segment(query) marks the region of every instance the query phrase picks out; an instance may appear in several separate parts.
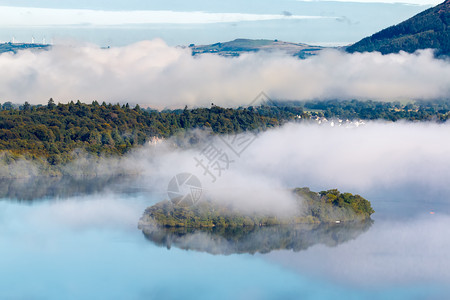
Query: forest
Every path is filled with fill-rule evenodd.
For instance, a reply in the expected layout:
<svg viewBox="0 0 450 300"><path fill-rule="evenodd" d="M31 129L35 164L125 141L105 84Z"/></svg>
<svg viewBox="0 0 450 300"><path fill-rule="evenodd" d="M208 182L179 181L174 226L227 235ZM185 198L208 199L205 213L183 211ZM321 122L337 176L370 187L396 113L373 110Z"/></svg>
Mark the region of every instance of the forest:
<svg viewBox="0 0 450 300"><path fill-rule="evenodd" d="M419 49L426 49L428 48L435 49L435 56L444 58L450 56L450 31L449 27L450 15L450 3L448 0L436 6L426 10L399 24L389 27L366 38L346 48L346 51L352 53L357 52L378 51L383 54L394 53L401 51L412 53Z"/></svg>
<svg viewBox="0 0 450 300"><path fill-rule="evenodd" d="M416 121L429 121L446 122L450 108L450 101L446 100L427 102L411 102L407 103L347 100L310 101L298 102L272 101L263 105L233 108L223 108L212 104L210 108L189 108L159 111L149 108L142 108L138 105L131 107L127 104L107 104L94 101L90 104L72 101L66 104L57 103L51 98L46 105L30 105L27 101L22 105L16 105L10 102L5 102L0 105L0 142L1 160L6 163L19 157L29 160L37 159L44 160L51 165L65 164L73 159L73 152L78 149L85 151L91 155L98 156L122 155L137 146L142 145L154 138L166 138L176 135L182 135L191 129L204 129L213 134L227 134L249 131L260 131L279 126L287 122L312 122L318 118L350 120L380 120L395 121L401 120Z"/></svg>
<svg viewBox="0 0 450 300"><path fill-rule="evenodd" d="M194 228L217 227L246 227L294 224L301 224L347 222L360 221L369 219L374 212L370 202L359 195L354 195L350 193L342 193L336 189L329 190L318 193L312 191L308 188L297 188L292 191L298 197L295 197L298 207L292 211L292 215L281 216L277 216L271 213L245 213L234 207L225 203L219 203L207 200L201 201L195 205L184 202L175 204L170 201L163 201L147 208L140 222L142 226L154 224L164 227L185 227Z"/></svg>
<svg viewBox="0 0 450 300"><path fill-rule="evenodd" d="M182 109L157 111L150 109L141 109L138 104L132 108L127 104L121 105L92 102L92 104L84 104L79 101L66 104L55 104L51 98L46 105L33 106L27 103L17 107L8 102L1 105L0 118L0 150L6 150L12 155L25 155L29 158L40 157L45 157L50 164L56 164L65 163L71 160L73 150L82 149L93 155L122 155L134 147L145 143L153 137L166 138L190 129L200 128L209 130L213 133L237 133L249 130L263 130L294 119L297 115L302 114L302 109L297 107L284 108L268 107L227 109L216 106L209 108Z"/></svg>

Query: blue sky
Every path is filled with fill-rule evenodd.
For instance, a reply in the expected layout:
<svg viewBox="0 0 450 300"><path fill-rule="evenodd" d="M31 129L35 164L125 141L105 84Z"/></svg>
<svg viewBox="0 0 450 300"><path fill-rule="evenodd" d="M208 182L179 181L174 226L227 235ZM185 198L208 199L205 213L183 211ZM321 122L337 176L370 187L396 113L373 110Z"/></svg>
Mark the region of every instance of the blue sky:
<svg viewBox="0 0 450 300"><path fill-rule="evenodd" d="M47 0L40 1L24 0L2 0L0 4L0 41L7 42L13 40L21 42L30 42L33 37L37 41L55 42L68 39L90 42L103 46L122 46L142 40L161 38L170 45L201 44L230 40L237 38L261 38L329 45L341 45L354 42L383 28L398 23L431 6L440 3L433 0L398 0L394 3L387 0L377 0L381 2L355 1L302 1L292 0L202 1L198 0L190 1L173 0L169 1L136 1L103 1L69 0L65 1Z"/></svg>
<svg viewBox="0 0 450 300"><path fill-rule="evenodd" d="M430 7L433 3L420 5L404 3L278 0L216 1L209 2L195 1L104 1L0 1L0 40L22 42L39 41L53 42L56 46L51 51L35 52L24 51L17 55L1 54L0 61L4 76L0 78L0 98L17 103L46 103L51 96L57 103L75 100L138 104L155 108L208 106L212 101L218 105L229 107L249 104L262 90L273 99L297 100L320 99L361 99L384 100L433 99L445 97L449 94L450 67L446 61L433 59L431 50L414 54L402 53L385 57L377 53L349 55L336 51L324 51L316 57L304 61L278 53L260 53L232 59L216 56L193 57L188 49L175 45L207 44L240 38L265 39L307 43L313 45L344 45L353 43L384 28L400 22Z"/></svg>

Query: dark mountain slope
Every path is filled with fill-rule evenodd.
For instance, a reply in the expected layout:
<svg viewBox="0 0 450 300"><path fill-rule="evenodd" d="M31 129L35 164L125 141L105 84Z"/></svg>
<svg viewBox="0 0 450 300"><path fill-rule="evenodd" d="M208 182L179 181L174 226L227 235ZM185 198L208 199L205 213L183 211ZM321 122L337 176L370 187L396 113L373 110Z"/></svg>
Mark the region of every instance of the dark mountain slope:
<svg viewBox="0 0 450 300"><path fill-rule="evenodd" d="M348 47L346 50L351 53L355 52L378 51L383 54L396 53L402 50L407 52L412 53L419 49L431 48L436 49L436 56L450 55L450 33L449 29L450 19L450 0L448 0L443 3L418 14L407 20L397 25L387 28Z"/></svg>

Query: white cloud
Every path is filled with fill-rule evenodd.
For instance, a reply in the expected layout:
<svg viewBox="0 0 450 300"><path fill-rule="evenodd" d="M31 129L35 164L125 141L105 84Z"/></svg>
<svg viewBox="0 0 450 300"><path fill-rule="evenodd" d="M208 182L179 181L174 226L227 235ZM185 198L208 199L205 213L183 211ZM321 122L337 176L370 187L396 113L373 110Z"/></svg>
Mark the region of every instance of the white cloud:
<svg viewBox="0 0 450 300"><path fill-rule="evenodd" d="M443 2L444 1L436 0L393 0L395 1L389 0L328 0L324 1L320 0L298 0L296 1L305 2L324 2L328 1L337 2L344 2L365 3L385 3L396 4L401 3L399 4L416 5L437 5Z"/></svg>
<svg viewBox="0 0 450 300"><path fill-rule="evenodd" d="M251 169L257 174L268 174L292 187L304 184L318 186L325 188L337 187L348 190L368 190L379 186L393 187L410 183L427 186L431 189L446 189L448 185L447 179L450 174L450 158L447 154L450 150L450 143L441 137L450 135L450 125L446 124L424 123L386 123L370 122L363 127L353 128L295 124L290 124L278 129L272 130L263 134L256 140L245 154L247 158L242 160L245 169Z"/></svg>
<svg viewBox="0 0 450 300"><path fill-rule="evenodd" d="M258 210L284 213L292 210L294 200L287 191L291 188L308 186L317 191L335 188L348 192L364 195L378 195L377 189L392 190L404 188L426 187L427 195L443 195L449 192L448 179L450 175L450 142L442 137L450 136L450 125L430 123L386 123L370 122L364 126L353 128L310 125L300 123L287 125L261 133L257 137L239 157L230 150L219 137L208 139L204 136L203 143L195 148L176 148L172 139L158 145L138 148L120 159L107 158L92 162L83 158L67 166L65 171L69 174L83 175L80 170L87 170L89 174L113 175L118 174L141 174L136 180L136 185L151 187L163 200L167 198L167 186L172 177L180 173L192 173L200 179L205 195L220 201L232 204L244 210ZM207 159L200 153L209 143L227 156L230 162L227 167L222 159L220 174L216 165L209 165L209 174L195 159L202 160L205 166ZM25 166L18 164L19 171ZM446 203L450 199L439 199ZM197 136L202 137L201 133L195 132ZM238 141L246 141L238 136Z"/></svg>
<svg viewBox="0 0 450 300"><path fill-rule="evenodd" d="M268 210L280 212L292 211L293 199L286 191L291 188L308 186L317 191L335 188L351 193L372 194L379 188L394 190L399 187L410 186L423 186L432 194L436 191L442 193L449 190L448 181L450 174L450 142L442 138L450 135L450 124L418 123L386 123L370 122L364 126L353 128L298 124L291 124L262 133L251 143L239 158L218 138L206 141L204 145L194 149L174 149L170 140L158 146L149 146L135 151L126 156L119 164L106 160L105 168L113 172L109 165L121 165L120 170L125 169L142 172L142 184L152 187L162 195L161 200L166 198L167 185L172 177L180 173L193 173L199 178L206 194L219 201L233 204L244 210ZM194 158L206 160L200 153L207 141L226 154L231 162L228 168L221 162L222 169L220 175L214 166L208 167L215 179L198 164Z"/></svg>
<svg viewBox="0 0 450 300"><path fill-rule="evenodd" d="M173 24L202 24L232 22L251 21L259 21L285 19L317 19L328 18L321 16L297 16L299 15L286 16L282 14L257 14L235 13L215 13L199 11L188 12L165 10L147 10L113 11L81 9L67 9L45 8L23 7L0 6L0 26L11 27L44 26L108 26L132 24L162 24L166 23Z"/></svg>
<svg viewBox="0 0 450 300"><path fill-rule="evenodd" d="M396 100L413 99L430 99L446 97L450 94L450 61L434 59L431 51L424 51L414 54L401 53L384 56L378 53L347 54L333 50L324 51L319 55L306 60L300 60L282 53L260 53L243 55L237 58L227 58L215 55L191 56L190 50L168 46L161 40L139 42L130 46L105 49L88 45L83 46L57 45L51 51L37 52L24 51L15 55L7 53L0 55L0 65L3 71L0 77L0 99L18 102L44 103L51 97L61 102L79 99L88 102L93 100L137 103L158 108L192 106L208 106L211 102L223 106L246 105L263 90L272 98L297 100L338 98L353 99Z"/></svg>
<svg viewBox="0 0 450 300"><path fill-rule="evenodd" d="M245 186L252 182L252 190L257 191L257 181L263 189L273 188L278 189L308 186L324 189L335 188L351 192L358 191L370 191L379 187L393 188L410 184L425 186L432 190L448 190L448 178L450 174L450 142L441 138L450 135L450 125L430 123L388 123L370 122L363 126L351 128L301 124L290 124L261 133L239 158L218 138L211 142L226 153L233 162L227 171L213 183L210 175L204 173L204 169L196 165L195 157L202 158L199 149L173 151L163 145L156 151L150 146L129 155L127 165L134 166L138 165L148 176L162 179L153 186L166 186L172 176L178 173L187 172L195 174L207 185L207 189L229 190Z"/></svg>

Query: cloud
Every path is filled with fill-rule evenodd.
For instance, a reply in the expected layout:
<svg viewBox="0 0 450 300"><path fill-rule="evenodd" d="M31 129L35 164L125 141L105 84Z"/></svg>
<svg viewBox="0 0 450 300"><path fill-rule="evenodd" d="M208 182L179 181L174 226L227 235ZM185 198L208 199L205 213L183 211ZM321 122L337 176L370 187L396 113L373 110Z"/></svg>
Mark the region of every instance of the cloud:
<svg viewBox="0 0 450 300"><path fill-rule="evenodd" d="M370 200L378 201L380 192L385 191L393 199L403 199L402 190L415 191L409 199L413 204L429 200L431 210L437 202L448 203L444 195L449 192L448 179L450 175L450 142L442 138L450 135L450 125L430 123L392 123L370 122L363 126L351 128L300 123L290 124L258 134L239 157L220 137L213 137L201 132L187 133L186 141L192 133L200 136L201 144L191 147L177 136L157 145L149 145L136 149L121 158L93 158L82 156L64 168L64 174L80 176L92 175L109 176L129 174L136 176L136 185L149 187L161 196L161 200L167 199L168 182L178 173L192 173L201 181L204 196L235 206L244 211L275 212L282 214L294 210L295 201L288 189L307 186L316 191L337 188L343 191L360 194ZM208 157L204 154L207 147L223 156L218 164L208 163ZM238 135L237 140L244 141L253 135ZM18 163L15 167L22 172L26 163ZM19 173L10 165L9 174Z"/></svg>
<svg viewBox="0 0 450 300"><path fill-rule="evenodd" d="M447 154L450 150L450 144L441 138L450 134L450 125L446 124L424 123L410 123L402 122L392 123L370 122L363 127L353 128L295 124L289 124L281 128L269 131L263 134L256 140L245 154L243 161L244 167L253 169L257 173L265 173L293 186L304 183L329 187L337 186L349 189L369 189L378 186L393 186L409 183L422 184L431 188L444 188L448 186L446 178L450 175L450 158Z"/></svg>
<svg viewBox="0 0 450 300"><path fill-rule="evenodd" d="M82 156L64 168L64 174L113 176L119 174L141 174L136 179L138 185L150 187L161 196L161 200L167 199L167 189L169 181L179 173L192 173L200 179L205 196L233 205L245 211L260 209L260 213L268 210L283 213L292 211L295 201L287 191L291 188L307 186L316 191L334 188L368 197L378 195L381 189L393 191L397 193L403 188L410 190L418 189L421 191L410 201L422 201L421 197L425 197L430 201L449 201L442 196L449 191L448 180L450 173L450 143L441 137L450 136L450 125L430 123L392 123L370 122L363 126L351 128L297 123L270 130L259 134L240 156L236 155L220 137L210 137L205 133L197 132L187 134L188 141L190 134L197 134L202 142L194 147L185 144L181 148L174 144L183 144L182 137L171 138L156 146L149 145L135 150L120 159L109 158L97 159ZM217 165L208 164L208 157L203 154L206 147L213 148L223 154L220 172ZM237 139L244 141L252 135L240 135ZM12 167L8 170L12 174L17 174ZM22 171L22 163L16 166ZM391 193L392 198L400 196Z"/></svg>
<svg viewBox="0 0 450 300"><path fill-rule="evenodd" d="M171 178L179 173L188 172L196 175L202 183L205 192L220 200L229 203L238 203L244 209L262 208L279 209L285 211L292 208L293 199L283 192L291 188L308 186L317 191L334 188L368 197L378 195L381 189L390 190L391 199L401 196L401 190L405 188L411 191L419 188L421 192L409 201L438 201L449 202L443 195L449 191L448 180L450 173L450 143L441 137L450 135L450 125L429 123L388 123L370 122L364 126L356 128L335 127L303 124L290 124L260 134L239 157L228 148L219 137L211 140L211 144L233 161L220 174L211 167L209 171L197 164L196 158L206 163L206 157L200 153L205 146L187 150L163 148L159 151L152 150L151 154L144 148L129 156L126 165L138 165L144 170L143 174L148 185L160 189L162 196ZM136 158L139 163L132 163Z"/></svg>
<svg viewBox="0 0 450 300"><path fill-rule="evenodd" d="M204 144L196 148L181 149L173 146L175 140L168 140L158 146L147 146L130 153L119 163L134 169L138 166L142 173L135 185L151 187L155 194L160 193L161 200L166 197L167 185L172 176L182 172L191 172L200 179L206 192L221 196L223 201L240 201L244 208L288 208L291 200L278 190L299 186L310 186L315 190L338 187L342 191L377 194L378 198L370 199L375 207L386 201L395 202L394 195L379 193L379 186L385 186L404 195L401 205L387 207L399 215L410 215L409 209L415 209L416 204L410 198L414 192L403 188L406 183L440 194L440 199L420 199L422 207L411 214L408 220L392 219L387 221L377 212L374 226L356 239L332 248L318 244L302 252L280 251L266 255L263 259L269 259L301 274L327 279L358 291L370 291L372 297L377 297L377 293L399 287L406 289L412 294L423 291L410 291L411 287L423 288L447 287L450 280L448 254L450 241L446 233L450 225L450 216L437 210L434 216L422 210L429 203L442 202L440 206L448 210L449 198L450 157L449 124L419 123L391 123L369 122L364 126L348 128L301 124L291 124L261 133L239 157L233 156L219 138L210 140L205 137L205 143L211 142L230 155L235 162L214 182L198 167L194 158L199 156ZM55 202L51 205L35 205L19 209L28 209L28 213L21 214L14 210L0 210L0 224L20 214L26 222L14 222L14 227L7 222L0 229L6 235L20 231L23 224L33 229L27 233L38 246L42 244L41 233L51 228L56 231L59 227L80 230L99 228L134 228L143 210L144 203L134 205L127 199L103 194ZM105 169L111 171L110 162L106 161ZM425 289L426 297L436 296Z"/></svg>
<svg viewBox="0 0 450 300"><path fill-rule="evenodd" d="M447 256L450 240L443 234L450 225L448 205L450 200L447 196L449 191L448 180L450 173L450 142L444 138L450 134L450 124L420 123L392 123L370 122L364 126L348 128L301 124L290 124L260 134L239 157L233 156L218 138L212 142L236 161L213 184L210 177L203 174L203 169L195 166L194 157L199 157L200 149L182 150L170 153L166 151L154 158L158 165L148 165L148 176L168 176L185 170L197 175L206 189L229 199L234 197L241 187L248 187L254 193L235 198L251 207L276 207L280 205L289 205L289 199L275 194L283 188L309 186L317 191L336 187L343 191L377 196L373 198L367 197L375 208L385 207L375 214L375 224L370 230L354 240L331 249L324 246L315 246L301 253L286 251L270 254L269 258L303 274L316 274L348 286L384 288L417 282L445 284L449 282ZM260 202L259 196L273 189L266 202ZM436 207L436 215L429 214L429 209Z"/></svg>
<svg viewBox="0 0 450 300"><path fill-rule="evenodd" d="M397 4L399 3L409 5L437 5L443 2L439 0L397 0L393 1L389 0L326 0L328 1L343 2L364 3L382 3ZM303 2L323 2L320 0L298 0L296 1Z"/></svg>
<svg viewBox="0 0 450 300"><path fill-rule="evenodd" d="M383 100L426 99L448 97L450 90L450 61L434 59L431 51L427 50L412 54L403 53L384 56L378 53L347 54L334 50L324 51L319 55L303 61L282 53L265 53L248 54L235 58L227 58L215 55L204 55L192 57L189 49L170 47L162 40L140 42L129 46L105 49L90 45L72 46L68 44L54 46L51 51L37 52L23 51L15 55L7 53L0 55L0 63L3 71L0 77L0 99L18 102L45 103L51 97L61 102L79 99L88 102L93 100L137 103L158 108L192 106L207 106L213 101L216 105L227 106L247 105L263 90L273 99L289 99L293 100L351 98Z"/></svg>
<svg viewBox="0 0 450 300"><path fill-rule="evenodd" d="M216 13L199 11L187 12L167 10L141 10L119 11L96 10L82 9L68 9L46 8L1 6L0 7L0 25L7 27L46 26L108 26L127 25L150 24L199 24L222 23L249 21L262 21L283 19L287 17L291 19L316 19L333 18L335 17L313 16L304 16L280 14L259 14L237 13Z"/></svg>
<svg viewBox="0 0 450 300"><path fill-rule="evenodd" d="M436 201L445 203L449 200L441 196L449 191L448 180L450 173L450 143L441 137L450 135L450 125L429 123L388 123L370 122L364 126L351 128L301 124L291 124L259 134L240 156L236 155L220 137L204 137L202 142L195 147L181 148L173 146L174 140L170 139L157 146L148 146L135 150L119 161L103 160L105 167L101 173L114 172L113 166L117 166L122 173L128 170L135 173L138 169L141 175L138 180L138 184L151 187L161 195L161 200L167 199L167 187L171 178L180 173L191 173L198 177L201 182L204 195L226 204L231 204L245 211L256 211L261 212L272 211L282 214L294 210L295 202L288 189L307 186L316 191L337 188L344 192L358 193L372 200L369 196L379 195L381 189L390 190L392 200L406 187L410 191L419 188L423 190L409 201L429 201L431 209ZM217 170L217 165L208 164L207 156L202 154L207 147L213 147L219 152L225 155L230 164L220 163L221 170ZM240 142L249 136L238 136ZM374 204L380 199L375 197Z"/></svg>

